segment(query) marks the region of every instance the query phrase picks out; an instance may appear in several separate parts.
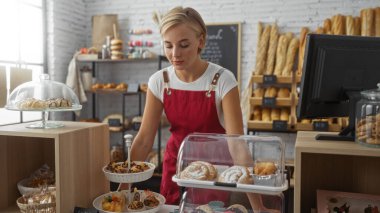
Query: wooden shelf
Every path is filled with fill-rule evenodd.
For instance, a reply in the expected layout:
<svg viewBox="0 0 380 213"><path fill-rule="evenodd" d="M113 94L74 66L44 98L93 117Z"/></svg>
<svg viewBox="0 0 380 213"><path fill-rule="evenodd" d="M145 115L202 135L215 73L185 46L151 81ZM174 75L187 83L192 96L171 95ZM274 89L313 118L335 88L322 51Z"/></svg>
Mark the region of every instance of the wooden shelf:
<svg viewBox="0 0 380 213"><path fill-rule="evenodd" d="M129 58L115 60L109 59L97 59L93 60L81 59L77 59L78 62L91 63L91 62L98 63L118 63L133 62L150 61L155 62L159 59L157 57L155 58L149 58L143 59L145 58L127 59Z"/></svg>
<svg viewBox="0 0 380 213"><path fill-rule="evenodd" d="M57 212L72 212L75 206L87 207L91 207L93 199L101 194L109 191L109 183L102 172L102 167L109 162L109 133L107 125L100 123L78 122L62 122L66 127L55 129L29 129L25 127L31 123L25 123L3 126L0 127L0 171L2 175L0 177L0 189L5 193L0 193L0 212L9 212L8 209L14 206L17 198L21 196L17 189L17 182L20 180L30 176L34 171L46 163L54 169L56 178L56 204Z"/></svg>
<svg viewBox="0 0 380 213"><path fill-rule="evenodd" d="M312 131L314 130L313 125L312 123L296 123L295 126L296 130L299 131ZM328 127L328 131L331 132L340 132L342 130L342 126L338 124L329 124Z"/></svg>
<svg viewBox="0 0 380 213"><path fill-rule="evenodd" d="M292 98L288 97L290 98L276 98L276 106L288 106L288 107L292 106L293 103ZM251 97L250 100L251 105L257 106L261 106L263 101L263 98L259 97Z"/></svg>
<svg viewBox="0 0 380 213"><path fill-rule="evenodd" d="M277 82L275 83L290 84L293 82L292 76L276 76L277 80ZM252 81L255 83L264 83L264 75L252 75Z"/></svg>
<svg viewBox="0 0 380 213"><path fill-rule="evenodd" d="M295 150L295 192L294 207L295 213L306 212L310 212L310 209L316 208L316 190L320 189L380 195L380 185L378 181L380 177L380 172L379 168L380 162L380 149L366 147L355 142L335 141L316 141L315 136L321 132L309 131L300 131L297 135ZM325 134L336 134L338 133L322 132Z"/></svg>
<svg viewBox="0 0 380 213"><path fill-rule="evenodd" d="M259 121L253 120L249 120L248 123L248 129L250 129L260 131L274 131L273 128L273 122ZM289 122L288 121L288 125L286 130L283 131L295 131L292 127L291 123Z"/></svg>

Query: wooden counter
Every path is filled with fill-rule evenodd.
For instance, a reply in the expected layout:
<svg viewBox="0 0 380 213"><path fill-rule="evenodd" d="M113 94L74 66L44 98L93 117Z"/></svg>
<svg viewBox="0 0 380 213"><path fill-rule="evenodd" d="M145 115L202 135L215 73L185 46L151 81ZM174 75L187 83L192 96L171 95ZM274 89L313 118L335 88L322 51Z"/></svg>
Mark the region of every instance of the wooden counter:
<svg viewBox="0 0 380 213"><path fill-rule="evenodd" d="M29 129L25 127L28 123L4 126L0 127L0 208L0 212L4 212L16 205L16 199L21 196L18 191L17 186L17 182L29 176L37 169L46 163L55 171L56 179L57 201L57 212L65 213L72 212L75 206L86 207L91 207L94 198L104 193L109 191L109 181L107 181L102 171L102 167L109 162L109 133L107 125L99 123L63 122L66 127L55 129Z"/></svg>
<svg viewBox="0 0 380 213"><path fill-rule="evenodd" d="M296 141L295 150L296 154L295 159L295 184L294 213L306 213L311 212L311 208L316 208L316 190L320 189L380 195L380 186L379 182L380 176L380 149L366 147L354 142L332 141L316 141L315 136L320 132L298 132ZM338 134L329 132L325 134Z"/></svg>

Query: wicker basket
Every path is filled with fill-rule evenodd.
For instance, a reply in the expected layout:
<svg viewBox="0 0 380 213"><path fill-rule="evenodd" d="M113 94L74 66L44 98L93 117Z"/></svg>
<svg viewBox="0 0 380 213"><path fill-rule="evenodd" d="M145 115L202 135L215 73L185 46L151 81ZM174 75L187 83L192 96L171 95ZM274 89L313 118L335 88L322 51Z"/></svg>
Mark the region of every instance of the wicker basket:
<svg viewBox="0 0 380 213"><path fill-rule="evenodd" d="M24 213L56 213L56 204L55 202L51 203L41 204L27 204L25 199L23 198L25 197L21 197L17 199L17 204L20 209L21 212Z"/></svg>

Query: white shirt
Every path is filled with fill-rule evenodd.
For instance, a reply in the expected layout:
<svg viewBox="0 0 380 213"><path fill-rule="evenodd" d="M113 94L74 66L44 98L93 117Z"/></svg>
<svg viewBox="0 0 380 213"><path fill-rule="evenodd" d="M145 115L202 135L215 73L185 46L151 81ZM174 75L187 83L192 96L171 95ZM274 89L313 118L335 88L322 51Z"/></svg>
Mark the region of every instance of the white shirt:
<svg viewBox="0 0 380 213"><path fill-rule="evenodd" d="M192 82L187 83L180 80L176 74L173 65L158 71L149 78L148 87L154 95L157 98L163 103L164 84L163 73L164 70L167 70L168 75L169 79L169 87L174 89L190 91L208 91L214 76L222 67L213 63L208 62L208 66L206 70L203 75L196 80ZM229 91L237 86L237 82L232 72L228 70L223 68L224 70L220 76L215 89L215 99L218 116L221 125L224 127L224 119L222 107L221 102L223 98Z"/></svg>

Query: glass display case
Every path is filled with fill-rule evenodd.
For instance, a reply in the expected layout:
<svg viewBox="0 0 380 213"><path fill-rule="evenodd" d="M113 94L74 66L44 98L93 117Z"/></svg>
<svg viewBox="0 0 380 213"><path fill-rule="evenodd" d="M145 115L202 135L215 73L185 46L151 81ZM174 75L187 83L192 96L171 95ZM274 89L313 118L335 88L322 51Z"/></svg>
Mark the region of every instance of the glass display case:
<svg viewBox="0 0 380 213"><path fill-rule="evenodd" d="M43 74L38 81L32 81L24 83L15 88L11 93L7 101L5 108L9 110L22 111L40 111L42 114L42 121L37 123L32 124L26 127L33 128L58 128L63 126L63 124L55 122L48 122L48 113L54 111L72 111L81 110L82 107L79 102L78 98L72 89L66 85L62 83L50 80L48 74Z"/></svg>
<svg viewBox="0 0 380 213"><path fill-rule="evenodd" d="M187 136L179 149L176 174L172 178L179 186L185 187L180 206L180 212L246 212L252 210L255 212L283 212L283 191L287 190L288 186L288 182L284 170L284 158L285 146L279 137L265 136L254 136L211 134L202 134L198 133Z"/></svg>

